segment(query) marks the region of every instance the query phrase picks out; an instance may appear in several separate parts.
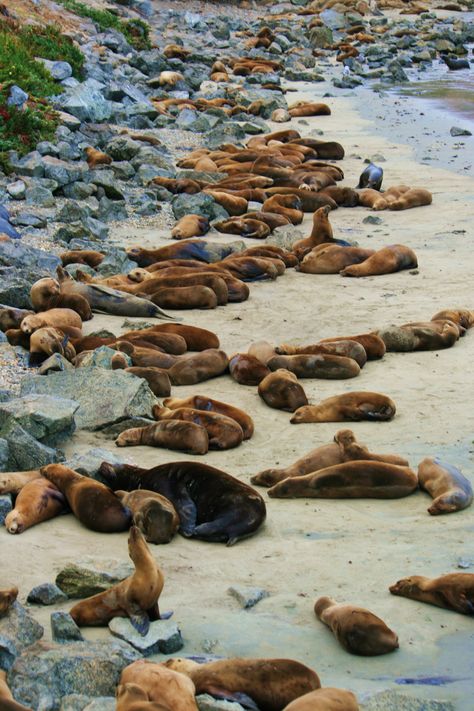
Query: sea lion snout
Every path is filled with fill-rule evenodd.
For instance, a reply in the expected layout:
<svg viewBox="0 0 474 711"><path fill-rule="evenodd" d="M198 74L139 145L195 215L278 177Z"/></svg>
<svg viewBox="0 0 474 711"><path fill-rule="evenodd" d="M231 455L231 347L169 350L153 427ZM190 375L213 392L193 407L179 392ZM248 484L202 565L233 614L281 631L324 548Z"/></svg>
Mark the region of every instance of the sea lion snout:
<svg viewBox="0 0 474 711"><path fill-rule="evenodd" d="M25 529L23 524L16 515L11 515L14 513L12 512L5 518L5 524L7 531L11 534L20 534Z"/></svg>

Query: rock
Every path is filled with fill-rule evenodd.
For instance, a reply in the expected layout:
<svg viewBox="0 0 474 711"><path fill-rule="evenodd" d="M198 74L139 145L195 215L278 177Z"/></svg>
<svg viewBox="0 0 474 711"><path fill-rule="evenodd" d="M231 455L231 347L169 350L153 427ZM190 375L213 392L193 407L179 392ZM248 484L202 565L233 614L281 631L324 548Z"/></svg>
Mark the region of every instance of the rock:
<svg viewBox="0 0 474 711"><path fill-rule="evenodd" d="M62 191L65 197L70 198L76 200L81 200L85 199L89 197L96 192L96 186L81 181L77 181L64 186L63 185Z"/></svg>
<svg viewBox="0 0 474 711"><path fill-rule="evenodd" d="M21 110L30 96L17 85L11 85L9 95L7 101L7 105L16 107Z"/></svg>
<svg viewBox="0 0 474 711"><path fill-rule="evenodd" d="M107 439L111 439L115 440L122 432L128 429L148 426L154 423L156 421L145 418L134 417L119 422L106 427L101 430L101 434Z"/></svg>
<svg viewBox="0 0 474 711"><path fill-rule="evenodd" d="M303 238L304 234L301 230L297 230L293 227L284 225L286 226L277 227L270 236L266 238L264 242L268 244L284 248L290 250L295 242Z"/></svg>
<svg viewBox="0 0 474 711"><path fill-rule="evenodd" d="M61 81L68 78L72 76L73 71L71 66L68 62L64 61L53 61L46 59L40 58L39 61L41 61L48 70L54 79Z"/></svg>
<svg viewBox="0 0 474 711"><path fill-rule="evenodd" d="M105 195L100 199L99 210L99 216L101 220L108 221L115 221L127 219L128 215L124 201L115 199L111 200Z"/></svg>
<svg viewBox="0 0 474 711"><path fill-rule="evenodd" d="M83 179L88 173L88 168L87 163L81 161L72 163L52 156L43 156L42 161L44 172L44 177L49 178L57 182L60 187Z"/></svg>
<svg viewBox="0 0 474 711"><path fill-rule="evenodd" d="M471 136L472 134L469 130L454 126L450 128L450 135L454 137L459 136Z"/></svg>
<svg viewBox="0 0 474 711"><path fill-rule="evenodd" d="M126 181L131 179L135 175L136 171L130 163L131 162L125 161L116 161L111 164L110 167L117 179Z"/></svg>
<svg viewBox="0 0 474 711"><path fill-rule="evenodd" d="M12 500L9 494L0 495L0 525L4 524L6 516L9 514L12 509ZM6 469L0 464L0 471L6 471Z"/></svg>
<svg viewBox="0 0 474 711"><path fill-rule="evenodd" d="M231 122L226 122L211 131L206 137L206 146L211 150L215 150L220 148L220 146L226 143L238 143L244 141L246 136L245 132L239 124Z"/></svg>
<svg viewBox="0 0 474 711"><path fill-rule="evenodd" d="M192 195L183 193L174 196L171 202L174 216L177 220L188 214L197 214L205 216L210 220L219 219L227 219L229 215L226 210L217 203L210 195L203 193L199 193Z"/></svg>
<svg viewBox="0 0 474 711"><path fill-rule="evenodd" d="M196 701L199 711L244 711L244 707L239 704L239 703L227 701L222 699L217 699L207 694L201 694L196 697Z"/></svg>
<svg viewBox="0 0 474 711"><path fill-rule="evenodd" d="M105 150L115 161L129 161L137 155L142 146L141 142L135 140L125 135L123 136L117 136L108 143Z"/></svg>
<svg viewBox="0 0 474 711"><path fill-rule="evenodd" d="M21 308L31 309L31 304L29 294L33 279L25 279L20 276L21 271L14 268L6 268L0 267L0 303Z"/></svg>
<svg viewBox="0 0 474 711"><path fill-rule="evenodd" d="M47 220L45 217L36 215L31 213L20 212L14 217L12 217L12 223L16 225L23 226L31 227L39 229L45 228L47 225Z"/></svg>
<svg viewBox="0 0 474 711"><path fill-rule="evenodd" d="M48 464L60 461L64 458L60 452L39 442L11 418L6 426L0 429L0 437L8 442L8 469L13 471L35 469Z"/></svg>
<svg viewBox="0 0 474 711"><path fill-rule="evenodd" d="M18 180L14 182L7 185L6 189L11 198L17 200L21 200L25 199L26 185L22 180Z"/></svg>
<svg viewBox="0 0 474 711"><path fill-rule="evenodd" d="M104 169L102 170L97 170L92 172L90 182L95 185L103 188L107 197L111 199L120 200L124 200L124 195L117 185L117 180L113 170Z"/></svg>
<svg viewBox="0 0 474 711"><path fill-rule="evenodd" d="M72 434L75 428L74 413L78 410L79 404L71 399L64 399L46 395L28 395L24 397L13 399L5 403L0 403L0 431L12 420L19 424L22 428L36 439L41 441L55 439Z"/></svg>
<svg viewBox="0 0 474 711"><path fill-rule="evenodd" d="M70 694L61 698L61 703L59 711L84 711L87 709L97 711L115 711L116 701L114 697L100 697L93 699L92 697L79 694ZM109 701L113 702L112 706L109 705ZM100 707L96 705L100 703Z"/></svg>
<svg viewBox="0 0 474 711"><path fill-rule="evenodd" d="M53 240L56 242L69 242L73 240L79 240L91 238L91 232L80 222L76 222L69 224L59 226L53 235Z"/></svg>
<svg viewBox="0 0 474 711"><path fill-rule="evenodd" d="M328 27L323 26L321 27L316 27L310 30L309 35L309 40L312 47L318 49L322 48L326 48L333 44L333 35L332 30Z"/></svg>
<svg viewBox="0 0 474 711"><path fill-rule="evenodd" d="M113 108L112 103L104 98L99 83L93 79L89 79L69 91L66 96L55 100L55 103L62 109L82 121L88 121L94 123L98 123L102 121L107 120L111 117Z"/></svg>
<svg viewBox="0 0 474 711"><path fill-rule="evenodd" d="M95 595L108 589L113 585L125 579L134 572L134 566L130 563L111 559L105 560L99 560L95 558L85 558L75 563L71 563L61 570L55 579L56 584L69 598L80 599Z"/></svg>
<svg viewBox="0 0 474 711"><path fill-rule="evenodd" d="M31 205L37 205L43 207L54 207L56 202L52 192L49 190L40 186L33 186L35 187L28 188L25 193L26 204Z"/></svg>
<svg viewBox="0 0 474 711"><path fill-rule="evenodd" d="M37 279L46 274L53 274L58 266L61 264L61 260L56 256L49 253L20 243L16 241L4 241L0 243L0 265L19 267L23 271L34 270Z"/></svg>
<svg viewBox="0 0 474 711"><path fill-rule="evenodd" d="M10 608L6 615L0 619L0 668L6 670L10 669L16 657L26 648L38 640L43 636L44 631L43 627L32 618L21 604L15 601Z"/></svg>
<svg viewBox="0 0 474 711"><path fill-rule="evenodd" d="M58 118L61 124L70 130L75 131L79 129L81 125L81 121L76 117L66 112L62 111L57 111Z"/></svg>
<svg viewBox="0 0 474 711"><path fill-rule="evenodd" d="M41 155L37 150L29 153L21 158L19 158L17 154L10 155L9 162L12 169L17 175L21 175L33 177L43 177L44 173L44 168Z"/></svg>
<svg viewBox="0 0 474 711"><path fill-rule="evenodd" d="M81 362L79 367L97 367L101 368L112 369L112 359L117 353L117 351L106 346L101 346L85 356L85 357ZM132 366L132 359L124 353L123 356L127 362L127 366Z"/></svg>
<svg viewBox="0 0 474 711"><path fill-rule="evenodd" d="M83 709L82 711L115 711L116 707L116 701L115 697L100 697L91 700Z"/></svg>
<svg viewBox="0 0 474 711"><path fill-rule="evenodd" d="M54 583L43 583L33 588L29 593L27 597L27 602L32 604L47 605L51 605L60 602L66 601L68 598Z"/></svg>
<svg viewBox="0 0 474 711"><path fill-rule="evenodd" d="M53 642L64 643L75 641L83 641L84 639L79 628L69 613L61 611L56 611L51 614L50 620L52 633ZM63 599L67 599L67 596L58 589Z"/></svg>
<svg viewBox="0 0 474 711"><path fill-rule="evenodd" d="M81 206L76 202L72 200L66 200L62 206L58 210L55 217L56 221L64 223L72 223L80 221L84 219L88 216L88 210Z"/></svg>
<svg viewBox="0 0 474 711"><path fill-rule="evenodd" d="M60 701L63 696L80 693L86 689L91 697L104 696L113 696L121 673L124 668L138 659L140 655L131 647L123 642L72 642L66 645L53 643L39 642L26 649L16 661L8 676L8 683L15 698L18 702L36 709L45 708L56 711L60 708Z"/></svg>
<svg viewBox="0 0 474 711"><path fill-rule="evenodd" d="M97 447L89 450L86 454L80 455L77 454L63 463L79 473L107 484L98 474L100 466L104 461L114 464L122 464L124 460L113 452Z"/></svg>
<svg viewBox="0 0 474 711"><path fill-rule="evenodd" d="M370 214L361 221L365 224L373 224L377 225L383 223L383 219L377 216L371 215Z"/></svg>
<svg viewBox="0 0 474 711"><path fill-rule="evenodd" d="M172 654L180 650L184 645L180 631L175 623L168 620L158 620L150 623L150 627L147 634L143 636L134 628L128 618L116 617L110 621L108 626L112 634L127 642L140 652L144 656L150 656L158 653L167 654Z"/></svg>
<svg viewBox="0 0 474 711"><path fill-rule="evenodd" d="M425 698L418 698L401 694L395 690L389 690L373 694L365 703L361 704L361 711L455 711L455 706L449 701L429 700Z"/></svg>
<svg viewBox="0 0 474 711"><path fill-rule="evenodd" d="M239 603L243 609L248 609L255 606L259 601L269 596L269 592L261 588L242 586L233 586L228 589L228 591Z"/></svg>
<svg viewBox="0 0 474 711"><path fill-rule="evenodd" d="M92 217L88 216L82 220L82 225L88 234L89 238L94 239L101 241L105 241L108 237L109 233L109 229L107 225L101 220L96 219Z"/></svg>

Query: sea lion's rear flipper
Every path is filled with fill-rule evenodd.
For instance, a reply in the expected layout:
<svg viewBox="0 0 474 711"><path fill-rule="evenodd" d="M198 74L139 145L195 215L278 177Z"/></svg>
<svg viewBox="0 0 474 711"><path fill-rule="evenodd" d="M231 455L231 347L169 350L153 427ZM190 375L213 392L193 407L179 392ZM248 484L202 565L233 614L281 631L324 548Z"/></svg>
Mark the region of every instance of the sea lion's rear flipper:
<svg viewBox="0 0 474 711"><path fill-rule="evenodd" d="M182 535L186 537L190 537L193 536L196 526L197 510L193 501L186 492L182 494L180 498L173 501L176 509L179 516L180 522L179 530Z"/></svg>
<svg viewBox="0 0 474 711"><path fill-rule="evenodd" d="M237 703L238 703L245 708L251 711L259 711L259 708L251 697L244 693L240 692L234 692L214 686L206 686L206 692L215 698Z"/></svg>
<svg viewBox="0 0 474 711"><path fill-rule="evenodd" d="M133 613L129 613L130 622L134 628L138 631L140 635L144 636L148 633L150 625L150 621L148 616L146 612L142 611L138 611Z"/></svg>

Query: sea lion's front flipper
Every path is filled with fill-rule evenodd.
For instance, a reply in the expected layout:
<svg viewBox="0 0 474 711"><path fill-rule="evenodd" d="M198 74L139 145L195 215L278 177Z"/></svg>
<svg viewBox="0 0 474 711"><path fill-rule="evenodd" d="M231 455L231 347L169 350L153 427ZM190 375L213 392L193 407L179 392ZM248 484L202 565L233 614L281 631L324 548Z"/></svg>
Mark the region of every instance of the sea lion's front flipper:
<svg viewBox="0 0 474 711"><path fill-rule="evenodd" d="M241 692L232 692L218 687L210 686L206 686L206 692L215 698L238 703L251 711L259 711L259 708L253 699L246 694Z"/></svg>
<svg viewBox="0 0 474 711"><path fill-rule="evenodd" d="M146 612L142 611L138 611L133 613L129 613L130 622L134 628L138 631L140 635L144 636L148 633L150 625L150 621L148 616Z"/></svg>
<svg viewBox="0 0 474 711"><path fill-rule="evenodd" d="M191 537L194 533L196 525L197 512L196 507L193 501L186 492L182 494L180 498L173 501L176 509L179 516L180 522L179 530L182 535L186 537Z"/></svg>

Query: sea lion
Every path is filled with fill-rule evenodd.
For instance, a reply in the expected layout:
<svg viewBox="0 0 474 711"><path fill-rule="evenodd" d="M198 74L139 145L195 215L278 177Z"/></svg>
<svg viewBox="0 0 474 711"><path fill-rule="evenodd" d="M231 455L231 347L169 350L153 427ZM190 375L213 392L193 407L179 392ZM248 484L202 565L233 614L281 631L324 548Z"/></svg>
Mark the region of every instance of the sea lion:
<svg viewBox="0 0 474 711"><path fill-rule="evenodd" d="M323 344L332 343L349 340L355 341L362 345L367 355L367 359L370 360L378 359L382 358L386 351L385 342L375 333L368 333L354 336L331 337L319 340L319 343Z"/></svg>
<svg viewBox="0 0 474 711"><path fill-rule="evenodd" d="M249 212L244 216L249 219L254 219L265 223L270 229L272 231L278 227L287 225L291 223L288 218L283 215L275 213L261 211ZM273 256L279 256L283 253L286 253L284 249L272 247L271 245L265 245L265 247L259 247L249 248L254 251L245 250L244 254L254 254L257 256L261 256L261 252L257 252L254 250L262 250L270 248L273 251L278 250L278 254L274 254ZM266 200L265 196L262 202Z"/></svg>
<svg viewBox="0 0 474 711"><path fill-rule="evenodd" d="M116 689L116 711L171 711L170 707L151 701L149 696L146 691L136 684L129 683L123 685L119 684Z"/></svg>
<svg viewBox="0 0 474 711"><path fill-rule="evenodd" d="M375 211L380 211L388 209L391 202L395 199L385 193L381 193L378 191L370 188L366 188L358 191L358 202L359 206L370 208Z"/></svg>
<svg viewBox="0 0 474 711"><path fill-rule="evenodd" d="M304 273L317 274L336 274L346 267L355 264L359 264L367 259L375 253L374 250L355 247L345 247L334 243L329 245L320 245L306 254L296 270Z"/></svg>
<svg viewBox="0 0 474 711"><path fill-rule="evenodd" d="M365 350L361 344L352 340L341 340L332 342L311 344L303 346L294 346L290 344L284 344L277 346L275 350L278 355L295 355L318 354L329 354L347 357L356 361L361 369L367 361L367 355Z"/></svg>
<svg viewBox="0 0 474 711"><path fill-rule="evenodd" d="M26 316L34 315L33 311L24 309L20 309L6 305L0 304L0 331L4 332L11 329L19 329L21 323Z"/></svg>
<svg viewBox="0 0 474 711"><path fill-rule="evenodd" d="M371 453L366 446L358 443L353 432L348 429L337 431L333 442L316 448L286 468L280 469L271 468L261 472L251 478L251 483L263 486L271 486L287 478L302 476L344 462L358 460L372 460L385 462L402 466L408 466L408 461L404 458L397 455Z"/></svg>
<svg viewBox="0 0 474 711"><path fill-rule="evenodd" d="M110 165L113 161L112 157L96 149L91 146L85 147L86 160L90 169L94 169L100 165Z"/></svg>
<svg viewBox="0 0 474 711"><path fill-rule="evenodd" d="M176 672L162 664L143 659L139 659L128 666L122 671L117 692L117 711L140 711L144 708L156 711L154 706L140 706L136 708L127 706L121 707L123 697L130 698L131 692L126 690L132 687L138 687L145 693L150 701L158 703L160 711L199 711L195 699L195 686L189 677L181 673Z"/></svg>
<svg viewBox="0 0 474 711"><path fill-rule="evenodd" d="M18 595L18 589L16 586L11 588L7 589L0 590L0 619L7 614L10 608L15 601Z"/></svg>
<svg viewBox="0 0 474 711"><path fill-rule="evenodd" d="M379 420L384 421L392 419L396 411L395 403L387 396L379 393L360 391L355 391L327 398L316 405L310 405L301 408L295 412L290 422L296 424L304 422L323 422L356 421L366 420L373 421Z"/></svg>
<svg viewBox="0 0 474 711"><path fill-rule="evenodd" d="M32 367L40 364L48 357L54 353L58 353L65 357L68 361L72 362L76 355L75 349L67 336L59 329L51 327L43 327L33 332L29 339L29 365Z"/></svg>
<svg viewBox="0 0 474 711"><path fill-rule="evenodd" d="M177 276L165 275L159 272L156 278L146 280L136 285L134 293L155 302L159 300L158 296L165 288L169 289L170 297L176 291L185 287L198 287L205 286L215 292L216 296L215 304L225 305L228 301L228 289L224 279L220 276L218 272L195 270L191 270L187 273L180 273ZM184 299L180 299L178 303L183 303L186 309L186 303ZM172 304L172 298L168 299Z"/></svg>
<svg viewBox="0 0 474 711"><path fill-rule="evenodd" d="M272 196L294 195L300 199L301 209L304 213L314 212L313 213L322 207L328 207L333 210L338 208L337 202L327 195L322 192L316 192L311 190L300 188L279 186L266 189L267 195Z"/></svg>
<svg viewBox="0 0 474 711"><path fill-rule="evenodd" d="M262 498L254 489L224 472L200 463L183 461L164 464L148 470L129 465L111 465L105 462L100 466L100 474L115 489L124 489L130 491L143 487L160 493L172 502L180 518L180 533L185 536L232 545L241 539L253 535L264 522L266 514L265 504Z"/></svg>
<svg viewBox="0 0 474 711"><path fill-rule="evenodd" d="M358 189L365 188L373 189L379 191L381 187L383 179L383 170L381 167L377 166L370 161L368 165L361 174L359 180L357 187Z"/></svg>
<svg viewBox="0 0 474 711"><path fill-rule="evenodd" d="M177 451L200 455L206 454L209 448L208 434L205 428L193 422L173 420L162 421L146 426L124 430L115 440L115 444L120 447L145 445L155 447L161 447Z"/></svg>
<svg viewBox="0 0 474 711"><path fill-rule="evenodd" d="M188 351L203 351L209 349L218 349L220 345L219 339L216 334L208 330L198 327L184 324L168 323L166 324L158 324L147 328L132 332L142 337L151 334L169 334L181 336L185 340ZM130 335L130 331L123 336L126 338Z"/></svg>
<svg viewBox="0 0 474 711"><path fill-rule="evenodd" d="M243 197L237 196L227 192L221 192L217 189L207 188L204 191L208 194L230 214L228 215L235 216L243 215L247 212L248 206L248 200Z"/></svg>
<svg viewBox="0 0 474 711"><path fill-rule="evenodd" d="M387 274L397 272L402 270L415 268L419 265L415 252L410 248L400 244L396 244L381 249L377 251L371 256L359 264L355 264L344 268L340 272L341 276L358 277Z"/></svg>
<svg viewBox="0 0 474 711"><path fill-rule="evenodd" d="M444 462L437 458L426 458L418 465L418 473L420 488L428 492L434 500L428 511L432 515L446 514L462 510L470 506L473 498L472 486L467 478L455 467Z"/></svg>
<svg viewBox="0 0 474 711"><path fill-rule="evenodd" d="M330 115L331 111L328 105L323 103L317 103L300 101L293 104L288 107L288 111L291 117L303 117L325 115Z"/></svg>
<svg viewBox="0 0 474 711"><path fill-rule="evenodd" d="M376 333L384 340L387 352L404 352L426 350L434 350L452 347L460 337L459 327L453 322L448 320L440 321L434 321L405 324L399 327L394 326L380 330Z"/></svg>
<svg viewBox="0 0 474 711"><path fill-rule="evenodd" d="M95 269L104 260L105 256L103 253L93 250L69 250L59 255L64 268L70 264L85 264Z"/></svg>
<svg viewBox="0 0 474 711"><path fill-rule="evenodd" d="M116 617L129 617L131 624L143 636L147 634L151 621L160 619L160 614L158 602L164 585L164 576L148 548L142 533L136 526L131 526L128 540L129 555L135 566L134 574L105 591L85 599L73 606L70 611L71 616L78 626L106 626L110 620Z"/></svg>
<svg viewBox="0 0 474 711"><path fill-rule="evenodd" d="M19 534L37 524L52 518L67 510L67 503L63 494L48 480L41 478L35 478L22 487L15 502L15 508L9 512L5 519L5 526L10 534Z"/></svg>
<svg viewBox="0 0 474 711"><path fill-rule="evenodd" d="M329 627L343 648L350 653L365 656L375 656L385 654L393 651L399 647L397 635L377 616L368 610L349 604L341 604L328 597L321 597L315 603L314 609L316 617Z"/></svg>
<svg viewBox="0 0 474 711"><path fill-rule="evenodd" d="M267 365L268 361L277 354L275 346L267 341L255 341L249 346L248 351L248 355L256 358L265 365Z"/></svg>
<svg viewBox="0 0 474 711"><path fill-rule="evenodd" d="M267 364L271 371L279 369L286 369L293 373L299 378L345 379L355 377L360 374L360 367L354 359L329 353L320 352L315 354L281 355L277 355L271 358Z"/></svg>
<svg viewBox="0 0 474 711"><path fill-rule="evenodd" d="M190 355L186 354L167 371L172 385L190 385L198 383L220 375L226 371L228 364L228 357L223 351L215 349L209 349Z"/></svg>
<svg viewBox="0 0 474 711"><path fill-rule="evenodd" d="M63 308L55 308L47 311L24 317L22 321L20 327L23 332L30 335L41 328L50 327L60 329L64 334L74 338L80 338L82 335L82 321L79 315L74 310Z"/></svg>
<svg viewBox="0 0 474 711"><path fill-rule="evenodd" d="M329 687L318 689L297 698L282 710L285 711L359 711L359 705L355 696L352 692L341 689Z"/></svg>
<svg viewBox="0 0 474 711"><path fill-rule="evenodd" d="M462 614L474 615L474 574L464 573L452 573L431 579L424 576L412 576L400 580L388 588L392 594L401 596L456 611Z"/></svg>
<svg viewBox="0 0 474 711"><path fill-rule="evenodd" d="M140 247L132 247L126 250L128 257L132 260L138 263L139 267L147 267L157 262L172 259L193 259L208 263L218 261L233 252L233 246L207 242L201 239L192 239L182 241L153 250Z"/></svg>
<svg viewBox="0 0 474 711"><path fill-rule="evenodd" d="M159 78L159 82L158 82L160 86L174 87L180 82L184 81L184 76L180 72L168 70L160 72Z"/></svg>
<svg viewBox="0 0 474 711"><path fill-rule="evenodd" d="M49 464L40 469L40 474L54 484L65 497L72 511L81 523L91 530L99 532L117 532L126 530L130 527L131 512L124 507L110 489L103 484L80 474L62 464Z"/></svg>
<svg viewBox="0 0 474 711"><path fill-rule="evenodd" d="M121 501L123 505L131 510L133 518L133 524L139 528L145 537L145 541L157 544L165 544L171 540L179 527L179 517L172 503L163 496L155 492L144 489L128 492L119 490L114 493Z"/></svg>
<svg viewBox="0 0 474 711"><path fill-rule="evenodd" d="M414 208L415 207L429 205L432 203L432 194L427 190L420 188L411 188L389 204L389 209L396 211Z"/></svg>
<svg viewBox="0 0 474 711"><path fill-rule="evenodd" d="M282 368L276 370L265 377L258 385L258 394L268 406L277 409L293 412L297 409L308 403L307 397L295 374L286 369Z"/></svg>
<svg viewBox="0 0 474 711"><path fill-rule="evenodd" d="M49 277L46 277L39 280L32 285L30 292L30 299L34 309L38 312L45 311L54 308L68 308L77 312L83 321L90 320L93 316L91 307L87 299L79 293L66 293L61 290L59 282Z"/></svg>
<svg viewBox="0 0 474 711"><path fill-rule="evenodd" d="M179 356L175 356L170 354L164 353L152 348L138 346L136 342L132 343L128 341L123 341L119 340L114 343L110 344L109 348L119 351L128 355L132 359L133 366L142 367L154 367L167 369L178 362Z"/></svg>
<svg viewBox="0 0 474 711"><path fill-rule="evenodd" d="M452 310L444 310L436 313L431 319L433 321L444 320L446 319L454 322L463 330L461 335L464 335L464 330L468 330L474 326L474 311L466 309L456 309Z"/></svg>
<svg viewBox="0 0 474 711"><path fill-rule="evenodd" d="M338 186L328 186L319 191L320 195L330 198L335 201L338 206L347 207L355 207L359 205L359 194L353 188Z"/></svg>
<svg viewBox="0 0 474 711"><path fill-rule="evenodd" d="M156 330L154 326L150 328L134 330L119 335L118 339L123 340L127 340L131 342L139 341L143 341L159 348L165 352L174 355L183 355L188 349L185 338L177 333L169 333Z"/></svg>
<svg viewBox="0 0 474 711"><path fill-rule="evenodd" d="M287 268L296 266L298 262L297 258L289 251L273 245L266 244L247 248L239 255L244 256L271 257L281 260ZM267 215L270 213L256 213L255 214ZM275 217L279 217L276 214Z"/></svg>
<svg viewBox="0 0 474 711"><path fill-rule="evenodd" d="M333 231L328 216L330 209L327 205L316 210L313 216L313 226L311 234L309 237L295 242L292 247L292 251L301 261L314 248L323 243L328 243L335 242L333 235Z"/></svg>
<svg viewBox="0 0 474 711"><path fill-rule="evenodd" d="M262 212L271 212L282 215L288 218L293 225L297 225L301 223L303 219L302 203L298 195L290 195L277 194L270 197L262 204Z"/></svg>
<svg viewBox="0 0 474 711"><path fill-rule="evenodd" d="M261 711L280 711L293 700L310 691L320 688L320 681L318 675L308 667L296 661L288 659L259 659L235 658L223 659L200 664L187 659L176 658L165 661L164 666L187 675L195 683L196 695L208 693L229 700L239 701L243 695L248 696Z"/></svg>
<svg viewBox="0 0 474 711"><path fill-rule="evenodd" d="M220 263L219 268L224 268L230 271L235 277L244 281L257 281L269 279L275 279L282 272L276 265L274 260L265 258L250 256L240 256L230 255ZM284 263L279 260L283 266L284 268Z"/></svg>
<svg viewBox="0 0 474 711"><path fill-rule="evenodd" d="M126 372L128 372L147 381L149 387L155 396L160 397L168 397L171 392L171 384L168 374L165 369L154 367L147 367L133 366L131 367L125 367ZM112 364L113 369L115 370L113 362Z"/></svg>
<svg viewBox="0 0 474 711"><path fill-rule="evenodd" d="M240 384L245 385L258 385L267 376L271 373L270 369L254 356L249 354L242 353L238 353L231 356L228 365L231 377Z"/></svg>
<svg viewBox="0 0 474 711"><path fill-rule="evenodd" d="M218 401L206 396L199 395L195 395L187 398L177 398L175 397L167 398L163 401L163 405L167 408L174 410L185 407L210 412L215 412L226 416L236 421L242 429L244 440L251 438L254 432L254 424L252 418L242 410L226 403Z"/></svg>
<svg viewBox="0 0 474 711"><path fill-rule="evenodd" d="M201 185L199 182L189 179L173 179L160 176L153 177L149 184L152 185L157 185L165 188L170 192L174 194L179 194L183 193L190 194L196 194L201 192Z"/></svg>
<svg viewBox="0 0 474 711"><path fill-rule="evenodd" d="M171 233L172 238L177 240L186 239L198 236L202 236L208 232L210 228L209 219L204 216L196 214L188 214L181 218L176 224L172 230Z"/></svg>
<svg viewBox="0 0 474 711"><path fill-rule="evenodd" d="M150 301L158 306L168 309L213 309L217 307L219 303L218 297L213 289L198 283L196 285L179 287L175 286L167 287L163 287L156 290L150 298ZM221 283L225 286L225 282Z"/></svg>
<svg viewBox="0 0 474 711"><path fill-rule="evenodd" d="M405 497L413 493L418 485L416 473L410 468L372 460L356 460L334 465L303 476L288 478L276 484L268 490L268 495L273 498L293 498L298 497L339 499L352 498L365 498L388 499Z"/></svg>
<svg viewBox="0 0 474 711"><path fill-rule="evenodd" d="M33 470L13 472L6 472L0 473L0 494L6 494L10 493L14 494L18 494L25 485L32 480L42 477L38 468Z"/></svg>
<svg viewBox="0 0 474 711"><path fill-rule="evenodd" d="M213 227L220 233L237 235L253 239L264 239L270 235L271 229L265 222L255 219L248 218L244 217L234 217L214 223Z"/></svg>
<svg viewBox="0 0 474 711"><path fill-rule="evenodd" d="M233 448L240 445L243 440L243 432L241 426L233 419L225 415L215 412L211 412L189 407L183 407L172 409L155 405L152 409L153 415L157 421L179 420L193 423L202 427L206 430L209 438L209 449L223 450Z"/></svg>
<svg viewBox="0 0 474 711"><path fill-rule="evenodd" d="M9 688L7 682L7 672L3 670L0 670L0 705L1 711L32 711L32 709L21 704L15 701Z"/></svg>

